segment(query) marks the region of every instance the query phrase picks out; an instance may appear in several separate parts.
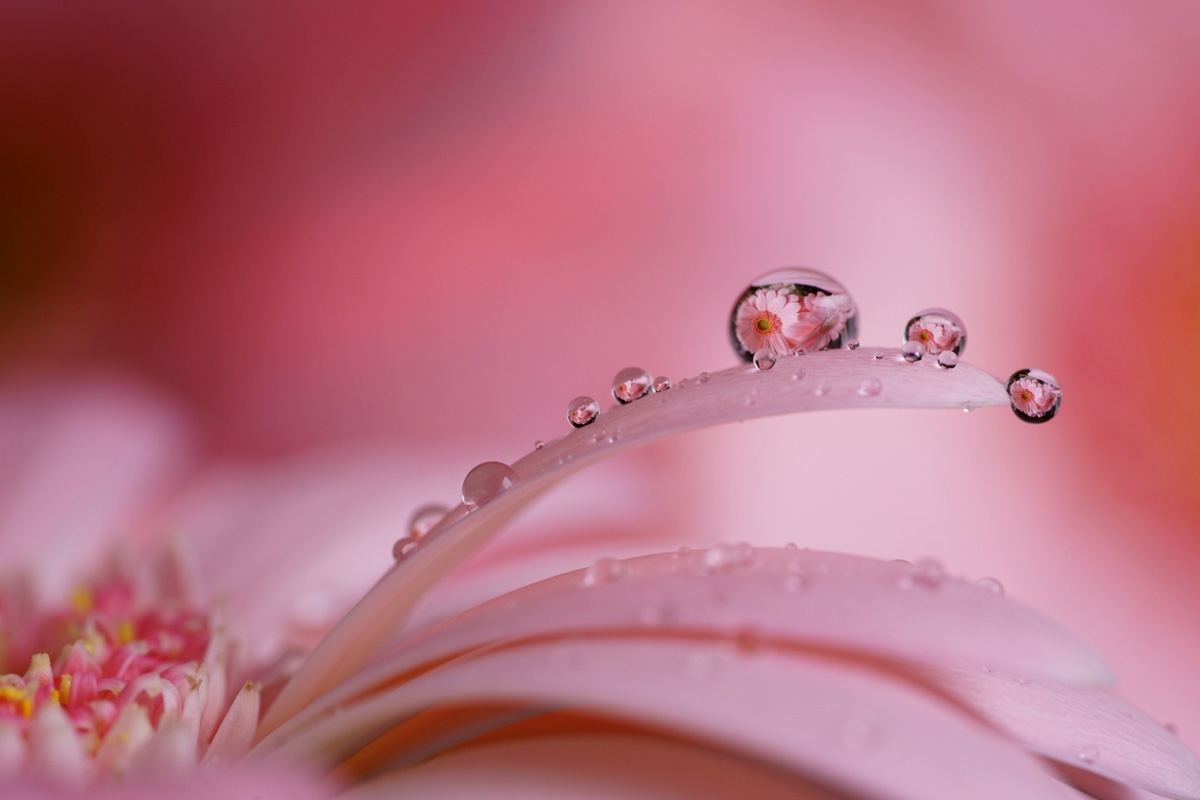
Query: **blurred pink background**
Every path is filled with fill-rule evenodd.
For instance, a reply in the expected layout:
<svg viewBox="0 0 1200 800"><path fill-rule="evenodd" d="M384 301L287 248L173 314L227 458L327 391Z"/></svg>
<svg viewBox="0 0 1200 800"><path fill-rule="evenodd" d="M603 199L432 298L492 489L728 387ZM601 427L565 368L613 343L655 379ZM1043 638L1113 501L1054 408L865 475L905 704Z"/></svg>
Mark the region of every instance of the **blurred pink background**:
<svg viewBox="0 0 1200 800"><path fill-rule="evenodd" d="M1066 390L1063 412L1048 426L1021 425L1008 411L839 413L750 422L654 446L579 476L504 542L512 552L571 530L578 564L600 555L740 539L906 558L937 556L956 574L999 577L1009 592L1083 633L1115 666L1123 693L1200 748L1199 657L1200 451L1200 4L1178 3L725 3L283 4L6 3L0 11L0 365L8 388L116 374L168 397L190 421L195 461L183 498L155 511L153 524L232 535L195 501L232 484L281 497L336 473L338 502L355 515L384 495L397 510L456 497L460 478L475 461L512 458L565 431L564 406L576 394L604 395L615 371L632 363L677 379L732 364L725 315L747 280L784 264L809 264L840 277L859 302L863 343L895 345L912 313L939 304L960 313L971 332L965 359L1001 377L1028 365L1054 371ZM381 570L404 515L388 509L343 554L346 570Z"/></svg>

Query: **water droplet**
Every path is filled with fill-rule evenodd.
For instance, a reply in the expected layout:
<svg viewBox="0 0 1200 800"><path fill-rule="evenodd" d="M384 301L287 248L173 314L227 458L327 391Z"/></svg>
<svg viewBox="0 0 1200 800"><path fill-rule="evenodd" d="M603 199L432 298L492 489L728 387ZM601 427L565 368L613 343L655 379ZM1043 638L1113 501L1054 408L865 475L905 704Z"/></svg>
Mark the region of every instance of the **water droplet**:
<svg viewBox="0 0 1200 800"><path fill-rule="evenodd" d="M965 403L962 407L963 413L968 414L973 410L973 405L969 403Z"/></svg>
<svg viewBox="0 0 1200 800"><path fill-rule="evenodd" d="M418 542L410 536L399 537L394 544L393 549L393 556L396 561L400 562L418 547Z"/></svg>
<svg viewBox="0 0 1200 800"><path fill-rule="evenodd" d="M708 372L701 372L697 378L698 382L703 383L707 383L711 376Z"/></svg>
<svg viewBox="0 0 1200 800"><path fill-rule="evenodd" d="M415 510L410 517L407 526L408 536L415 540L420 540L444 517L448 510L445 506L438 504L426 504Z"/></svg>
<svg viewBox="0 0 1200 800"><path fill-rule="evenodd" d="M920 344L924 352L934 356L944 352L953 352L955 356L960 356L965 348L966 340L966 329L960 318L952 312L942 308L933 308L922 311L909 320L905 327L904 334L905 342Z"/></svg>
<svg viewBox="0 0 1200 800"><path fill-rule="evenodd" d="M622 562L614 558L606 557L598 560L584 571L581 583L586 587L590 587L612 583L618 581L627 574L627 569Z"/></svg>
<svg viewBox="0 0 1200 800"><path fill-rule="evenodd" d="M681 557L686 557L692 552L691 548L687 545L681 545L676 551L676 556Z"/></svg>
<svg viewBox="0 0 1200 800"><path fill-rule="evenodd" d="M574 428L580 428L593 422L598 416L600 412L599 402L588 396L579 396L572 400L567 409L567 419Z"/></svg>
<svg viewBox="0 0 1200 800"><path fill-rule="evenodd" d="M827 380L822 380L813 391L814 395L823 396L830 394L832 391L833 385Z"/></svg>
<svg viewBox="0 0 1200 800"><path fill-rule="evenodd" d="M702 573L707 574L730 569L734 564L733 547L725 543L718 543L709 548L704 554L702 566Z"/></svg>
<svg viewBox="0 0 1200 800"><path fill-rule="evenodd" d="M1004 587L999 580L989 577L984 577L976 581L976 586L996 596L1003 597L1005 593Z"/></svg>
<svg viewBox="0 0 1200 800"><path fill-rule="evenodd" d="M958 357L953 350L945 350L938 354L937 359L938 366L948 369L952 369L958 364Z"/></svg>
<svg viewBox="0 0 1200 800"><path fill-rule="evenodd" d="M660 376L654 379L653 386L655 392L663 392L668 390L673 386L671 381L668 377Z"/></svg>
<svg viewBox="0 0 1200 800"><path fill-rule="evenodd" d="M915 342L905 342L900 349L901 354L905 361L914 362L921 360L924 353L923 346Z"/></svg>
<svg viewBox="0 0 1200 800"><path fill-rule="evenodd" d="M1095 763L1099 757L1099 751L1097 747L1093 745L1087 745L1081 749L1078 755L1081 761L1090 764Z"/></svg>
<svg viewBox="0 0 1200 800"><path fill-rule="evenodd" d="M1057 379L1049 373L1034 369L1023 369L1016 372L1008 379L1007 386L1013 411L1022 420L1031 423L1043 423L1053 418L1060 410L1062 399L1062 392Z"/></svg>
<svg viewBox="0 0 1200 800"><path fill-rule="evenodd" d="M859 349L860 345L859 341L856 339L850 339L846 344L846 348L850 350L855 350Z"/></svg>
<svg viewBox="0 0 1200 800"><path fill-rule="evenodd" d="M944 568L938 561L931 559L921 559L914 564L912 578L916 584L929 589L937 589L946 581L946 574Z"/></svg>
<svg viewBox="0 0 1200 800"><path fill-rule="evenodd" d="M856 307L850 295L838 281L816 270L795 267L777 270L759 277L737 298L730 316L730 331L733 348L739 357L748 362L762 349L769 349L779 356L840 347L856 337L858 320Z"/></svg>
<svg viewBox="0 0 1200 800"><path fill-rule="evenodd" d="M805 578L797 574L790 574L785 577L783 581L783 587L785 592L793 594L801 592L805 586Z"/></svg>
<svg viewBox="0 0 1200 800"><path fill-rule="evenodd" d="M646 371L637 367L628 367L617 373L613 380L612 387L612 395L620 404L626 404L638 399L650 393L653 385L652 376Z"/></svg>
<svg viewBox="0 0 1200 800"><path fill-rule="evenodd" d="M797 544L793 542L789 542L784 545L784 549L793 551L798 550Z"/></svg>
<svg viewBox="0 0 1200 800"><path fill-rule="evenodd" d="M880 381L876 379L868 379L861 384L857 391L859 395L869 397L878 396L882 391L882 385Z"/></svg>
<svg viewBox="0 0 1200 800"><path fill-rule="evenodd" d="M534 444L535 450L540 450L544 448L545 444L542 440L536 440Z"/></svg>
<svg viewBox="0 0 1200 800"><path fill-rule="evenodd" d="M777 357L776 353L769 348L763 348L756 352L753 357L753 363L756 368L761 371L769 370L776 365Z"/></svg>
<svg viewBox="0 0 1200 800"><path fill-rule="evenodd" d="M873 360L879 361L884 358L884 353L881 351L875 351L873 355Z"/></svg>
<svg viewBox="0 0 1200 800"><path fill-rule="evenodd" d="M462 502L469 510L473 510L491 501L517 484L518 476L510 466L501 462L491 461L479 464L468 473L463 482L462 489Z"/></svg>
<svg viewBox="0 0 1200 800"><path fill-rule="evenodd" d="M806 374L806 370L802 368L794 370L791 376L791 380L795 381L803 378Z"/></svg>

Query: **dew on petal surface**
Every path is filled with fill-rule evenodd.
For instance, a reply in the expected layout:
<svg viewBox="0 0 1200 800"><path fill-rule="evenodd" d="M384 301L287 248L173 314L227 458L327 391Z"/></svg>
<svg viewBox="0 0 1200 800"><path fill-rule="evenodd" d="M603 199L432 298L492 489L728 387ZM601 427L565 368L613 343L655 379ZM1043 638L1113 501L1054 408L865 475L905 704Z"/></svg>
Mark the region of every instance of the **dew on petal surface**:
<svg viewBox="0 0 1200 800"><path fill-rule="evenodd" d="M598 560L584 571L581 582L584 587L590 587L612 583L627 575L627 569L623 563L615 558L606 557Z"/></svg>
<svg viewBox="0 0 1200 800"><path fill-rule="evenodd" d="M857 350L860 346L860 342L856 339L850 339L846 344L846 349L853 350Z"/></svg>
<svg viewBox="0 0 1200 800"><path fill-rule="evenodd" d="M417 508L410 516L407 527L407 534L414 540L420 540L444 517L448 510L446 506L434 503L430 503Z"/></svg>
<svg viewBox="0 0 1200 800"><path fill-rule="evenodd" d="M1024 421L1032 423L1043 423L1053 418L1061 408L1062 392L1058 381L1052 374L1036 369L1023 369L1017 371L1008 379L1007 388L1014 413Z"/></svg>
<svg viewBox="0 0 1200 800"><path fill-rule="evenodd" d="M1099 757L1099 753L1098 748L1092 745L1089 745L1082 748L1079 753L1080 760L1089 764L1095 763Z"/></svg>
<svg viewBox="0 0 1200 800"><path fill-rule="evenodd" d="M491 501L504 492L516 485L518 477L513 468L502 462L490 461L479 464L470 471L464 479L462 487L462 502L468 509L473 510Z"/></svg>
<svg viewBox="0 0 1200 800"><path fill-rule="evenodd" d="M396 561L400 562L416 549L418 545L417 540L410 536L404 536L397 539L393 546L393 556Z"/></svg>
<svg viewBox="0 0 1200 800"><path fill-rule="evenodd" d="M921 345L925 353L937 355L943 352L951 352L960 357L966 345L966 329L960 318L952 312L942 308L931 308L920 312L907 322L904 332L904 342L913 342Z"/></svg>
<svg viewBox="0 0 1200 800"><path fill-rule="evenodd" d="M937 355L937 362L939 366L948 369L954 368L958 362L958 357L953 350L945 350Z"/></svg>
<svg viewBox="0 0 1200 800"><path fill-rule="evenodd" d="M587 396L580 396L573 399L569 404L567 410L567 418L571 425L578 429L593 422L600 415L600 406L596 400Z"/></svg>
<svg viewBox="0 0 1200 800"><path fill-rule="evenodd" d="M780 356L841 347L855 338L857 333L857 311L851 296L838 281L819 271L798 267L777 270L760 276L737 298L730 316L730 334L735 353L744 361L753 361L760 350L767 349Z"/></svg>
<svg viewBox="0 0 1200 800"><path fill-rule="evenodd" d="M769 348L762 348L753 355L753 363L756 369L763 371L769 370L775 366L777 359L775 351Z"/></svg>
<svg viewBox="0 0 1200 800"><path fill-rule="evenodd" d="M662 392L669 390L672 386L671 380L665 376L659 376L654 379L653 386L655 393Z"/></svg>
<svg viewBox="0 0 1200 800"><path fill-rule="evenodd" d="M988 577L984 577L976 581L976 586L990 593L1000 597L1004 596L1005 592L1004 588L1000 581L994 578Z"/></svg>
<svg viewBox="0 0 1200 800"><path fill-rule="evenodd" d="M914 362L921 360L924 354L923 346L919 343L910 341L903 344L901 348L901 354L905 361Z"/></svg>
<svg viewBox="0 0 1200 800"><path fill-rule="evenodd" d="M628 367L617 373L613 380L612 387L612 395L620 404L626 404L641 398L652 391L652 378L648 372L638 367Z"/></svg>

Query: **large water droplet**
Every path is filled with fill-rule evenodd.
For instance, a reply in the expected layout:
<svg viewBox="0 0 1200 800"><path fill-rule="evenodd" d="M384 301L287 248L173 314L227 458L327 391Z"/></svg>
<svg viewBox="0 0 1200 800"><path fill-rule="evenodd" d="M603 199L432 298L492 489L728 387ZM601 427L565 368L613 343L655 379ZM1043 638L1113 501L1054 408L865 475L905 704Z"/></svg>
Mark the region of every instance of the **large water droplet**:
<svg viewBox="0 0 1200 800"><path fill-rule="evenodd" d="M598 416L600 412L599 403L593 398L586 396L580 396L573 399L567 407L567 419L573 427L580 428L593 422Z"/></svg>
<svg viewBox="0 0 1200 800"><path fill-rule="evenodd" d="M763 348L754 354L753 359L753 363L756 368L761 371L769 370L775 366L777 359L776 353L771 348Z"/></svg>
<svg viewBox="0 0 1200 800"><path fill-rule="evenodd" d="M652 378L648 372L638 367L628 367L617 373L613 380L612 387L612 395L620 404L627 404L642 397L651 392L652 388Z"/></svg>
<svg viewBox="0 0 1200 800"><path fill-rule="evenodd" d="M952 312L942 308L933 308L922 311L909 320L905 327L904 338L906 342L914 342L921 345L925 353L937 355L943 352L952 352L957 356L962 355L966 342L966 329L960 318Z"/></svg>
<svg viewBox="0 0 1200 800"><path fill-rule="evenodd" d="M394 544L393 549L393 557L398 562L402 561L417 548L418 542L410 536L399 537Z"/></svg>
<svg viewBox="0 0 1200 800"><path fill-rule="evenodd" d="M711 377L710 373L705 371L700 373L697 377L697 381L701 383L707 383Z"/></svg>
<svg viewBox="0 0 1200 800"><path fill-rule="evenodd" d="M923 346L916 342L905 342L900 349L901 354L905 361L914 362L921 360L924 354Z"/></svg>
<svg viewBox="0 0 1200 800"><path fill-rule="evenodd" d="M671 380L668 377L660 376L654 379L654 391L657 393L669 390L672 386Z"/></svg>
<svg viewBox="0 0 1200 800"><path fill-rule="evenodd" d="M857 336L857 311L851 296L840 283L826 274L808 268L785 268L759 276L736 300L730 318L730 334L735 353L745 361L752 361L759 350L768 349L779 355L790 355L798 352L839 348Z"/></svg>
<svg viewBox="0 0 1200 800"><path fill-rule="evenodd" d="M852 350L856 350L860 348L860 344L859 340L855 339L851 339L845 344L846 349Z"/></svg>
<svg viewBox="0 0 1200 800"><path fill-rule="evenodd" d="M491 461L479 464L468 473L463 482L462 489L462 502L469 510L473 510L491 501L517 484L518 476L510 466L501 462Z"/></svg>
<svg viewBox="0 0 1200 800"><path fill-rule="evenodd" d="M420 540L444 517L448 510L445 506L438 504L426 504L415 510L410 517L407 528L409 536L416 540Z"/></svg>
<svg viewBox="0 0 1200 800"><path fill-rule="evenodd" d="M1013 411L1021 420L1032 423L1043 423L1053 418L1061 408L1062 392L1057 379L1049 373L1034 369L1023 369L1016 372L1008 379L1007 386Z"/></svg>

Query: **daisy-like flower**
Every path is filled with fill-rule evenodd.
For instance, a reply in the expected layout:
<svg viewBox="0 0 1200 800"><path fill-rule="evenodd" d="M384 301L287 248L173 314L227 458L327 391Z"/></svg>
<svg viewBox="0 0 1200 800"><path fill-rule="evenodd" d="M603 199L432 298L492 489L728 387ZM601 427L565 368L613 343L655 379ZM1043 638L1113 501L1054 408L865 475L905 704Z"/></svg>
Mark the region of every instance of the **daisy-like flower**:
<svg viewBox="0 0 1200 800"><path fill-rule="evenodd" d="M768 348L781 355L794 353L796 344L787 332L795 329L802 309L801 299L795 292L785 287L767 287L757 289L742 301L737 310L734 321L734 329L738 342L747 353L753 354L764 348Z"/></svg>
<svg viewBox="0 0 1200 800"><path fill-rule="evenodd" d="M1027 376L1012 382L1009 388L1009 392L1013 405L1021 412L1029 417L1040 418L1052 410L1061 397L1060 390L1036 378Z"/></svg>
<svg viewBox="0 0 1200 800"><path fill-rule="evenodd" d="M944 351L953 350L957 347L961 338L961 331L948 320L934 316L929 315L918 318L910 327L908 333L908 341L915 342L923 346L927 354L936 355Z"/></svg>
<svg viewBox="0 0 1200 800"><path fill-rule="evenodd" d="M825 349L841 335L854 311L852 302L848 294L834 294L814 293L803 296L802 309L794 322L785 329L785 333L795 348L813 351Z"/></svg>

